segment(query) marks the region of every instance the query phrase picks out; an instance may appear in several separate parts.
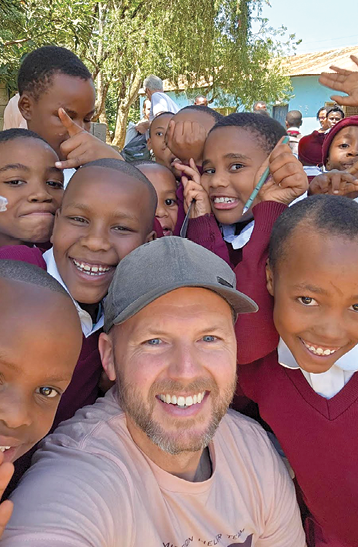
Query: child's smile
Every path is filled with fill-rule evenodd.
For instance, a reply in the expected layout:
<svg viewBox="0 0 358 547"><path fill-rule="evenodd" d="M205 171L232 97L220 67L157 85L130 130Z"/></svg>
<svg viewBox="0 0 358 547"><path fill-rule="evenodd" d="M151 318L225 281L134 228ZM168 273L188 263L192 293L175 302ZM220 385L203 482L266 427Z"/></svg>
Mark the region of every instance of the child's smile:
<svg viewBox="0 0 358 547"><path fill-rule="evenodd" d="M216 128L208 137L205 144L203 162L203 173L201 179L201 183L211 199L212 210L217 220L223 224L234 224L240 220L244 206L253 191L256 173L266 159L268 154L257 143L252 133L240 127L231 126Z"/></svg>
<svg viewBox="0 0 358 547"><path fill-rule="evenodd" d="M285 250L272 272L268 267L268 290L275 297L274 318L276 329L289 348L301 368L312 373L321 373L330 369L338 359L353 348L358 342L358 243L343 236L330 237L309 225L302 224L298 226L285 244L289 250L289 260Z"/></svg>

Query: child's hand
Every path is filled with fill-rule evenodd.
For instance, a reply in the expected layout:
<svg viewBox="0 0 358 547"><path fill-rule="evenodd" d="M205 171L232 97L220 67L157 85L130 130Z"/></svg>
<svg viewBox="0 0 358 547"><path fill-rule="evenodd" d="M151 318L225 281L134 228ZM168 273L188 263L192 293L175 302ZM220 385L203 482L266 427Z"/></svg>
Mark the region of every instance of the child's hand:
<svg viewBox="0 0 358 547"><path fill-rule="evenodd" d="M184 209L186 214L192 201L194 201L190 214L190 218L196 218L211 213L211 208L209 196L200 183L200 174L195 165L195 161L191 158L189 161L189 166L176 162L174 163L174 167L185 174L181 178L184 189Z"/></svg>
<svg viewBox="0 0 358 547"><path fill-rule="evenodd" d="M317 176L310 182L308 193L309 195L320 194L329 194L345 196L346 195L358 191L358 180L355 174L348 171L343 171L333 170ZM358 164L355 171L358 172Z"/></svg>
<svg viewBox="0 0 358 547"><path fill-rule="evenodd" d="M184 121L186 122L176 122L172 120L169 123L165 137L165 141L167 146L175 156L179 158L183 162L188 162L193 157L195 164L201 163L207 132L203 126L196 122Z"/></svg>
<svg viewBox="0 0 358 547"><path fill-rule="evenodd" d="M268 165L270 169L270 176L258 194L257 201L276 201L288 205L308 190L308 180L302 165L299 161L293 154L288 144L282 144L282 139L274 149L269 157L263 164L256 175L255 180L255 187L258 182L262 173Z"/></svg>
<svg viewBox="0 0 358 547"><path fill-rule="evenodd" d="M62 154L67 157L68 160L56 162L56 167L62 169L79 167L91 161L104 158L113 158L123 160L122 156L108 145L86 131L75 123L61 107L58 112L61 121L68 132L69 138L60 145Z"/></svg>
<svg viewBox="0 0 358 547"><path fill-rule="evenodd" d="M318 81L323 85L330 88L347 94L347 97L338 95L331 96L331 99L340 105L353 106L358 106L358 71L353 71L344 69L334 66L329 67L336 72L334 73L322 73ZM358 67L358 57L351 55L350 58Z"/></svg>
<svg viewBox="0 0 358 547"><path fill-rule="evenodd" d="M14 467L12 463L8 462L3 462L4 457L2 452L0 455L0 500L3 494L9 483L14 471ZM13 509L13 503L8 500L4 500L0 505L0 539L2 535L6 526L10 520Z"/></svg>

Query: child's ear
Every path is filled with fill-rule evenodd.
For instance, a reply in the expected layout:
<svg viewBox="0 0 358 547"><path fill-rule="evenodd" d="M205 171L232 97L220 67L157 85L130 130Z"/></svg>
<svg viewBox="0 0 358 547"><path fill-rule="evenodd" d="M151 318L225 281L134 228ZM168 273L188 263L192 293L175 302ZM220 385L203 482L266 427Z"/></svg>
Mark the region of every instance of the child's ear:
<svg viewBox="0 0 358 547"><path fill-rule="evenodd" d="M62 208L60 208L56 210L55 216L54 227L56 222L56 221L58 218L60 214L60 209ZM50 243L53 244L53 232L50 239Z"/></svg>
<svg viewBox="0 0 358 547"><path fill-rule="evenodd" d="M18 107L20 111L21 114L25 120L29 121L32 119L33 113L33 104L34 100L32 96L26 92L24 92L21 96L18 102Z"/></svg>
<svg viewBox="0 0 358 547"><path fill-rule="evenodd" d="M116 379L116 374L114 360L113 349L113 345L111 337L105 333L101 333L99 337L98 347L101 358L103 368L107 375L110 380L113 381Z"/></svg>
<svg viewBox="0 0 358 547"><path fill-rule="evenodd" d="M157 233L155 231L151 231L153 232L150 232L146 238L146 243L147 243L156 239L157 239Z"/></svg>
<svg viewBox="0 0 358 547"><path fill-rule="evenodd" d="M149 151L152 149L151 138L148 138L147 143L147 147Z"/></svg>
<svg viewBox="0 0 358 547"><path fill-rule="evenodd" d="M269 260L267 260L266 267L266 275L267 289L270 295L273 296L274 296L274 284L273 273L270 265Z"/></svg>
<svg viewBox="0 0 358 547"><path fill-rule="evenodd" d="M330 171L331 170L331 166L329 156L328 159L326 161L325 167L327 171Z"/></svg>

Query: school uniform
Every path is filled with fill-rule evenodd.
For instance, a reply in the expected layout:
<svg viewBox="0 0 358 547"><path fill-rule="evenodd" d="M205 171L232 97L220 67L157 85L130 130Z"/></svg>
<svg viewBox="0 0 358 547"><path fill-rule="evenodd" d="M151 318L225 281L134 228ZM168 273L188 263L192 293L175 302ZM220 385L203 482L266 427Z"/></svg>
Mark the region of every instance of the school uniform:
<svg viewBox="0 0 358 547"><path fill-rule="evenodd" d="M236 328L238 351L238 395L244 394L258 404L261 417L271 427L295 473L296 479L309 513L304 519L309 547L358 547L358 435L356 431L358 419L358 356L357 346L340 359L328 372L320 374L310 374L299 368L293 356L278 335L273 323L273 300L266 289L265 269L270 233L262 231L256 238L256 231L245 248L245 258L237 269L237 287L256 301L261 309L255 314L240 315ZM258 217L256 223L264 223Z"/></svg>

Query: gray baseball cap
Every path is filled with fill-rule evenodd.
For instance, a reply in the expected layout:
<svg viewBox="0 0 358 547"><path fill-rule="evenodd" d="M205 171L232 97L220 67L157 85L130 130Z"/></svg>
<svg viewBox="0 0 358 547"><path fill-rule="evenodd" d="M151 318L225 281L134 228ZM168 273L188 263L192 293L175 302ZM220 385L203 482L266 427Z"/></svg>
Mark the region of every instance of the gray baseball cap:
<svg viewBox="0 0 358 547"><path fill-rule="evenodd" d="M108 332L113 325L120 324L127 320L156 299L176 289L184 287L197 287L209 289L215 292L227 301L236 314L255 312L259 309L257 304L247 296L236 290L236 277L234 272L222 259L203 247L183 238L172 236L167 236L147 243L134 250L123 259L117 267L104 304L104 331Z"/></svg>

